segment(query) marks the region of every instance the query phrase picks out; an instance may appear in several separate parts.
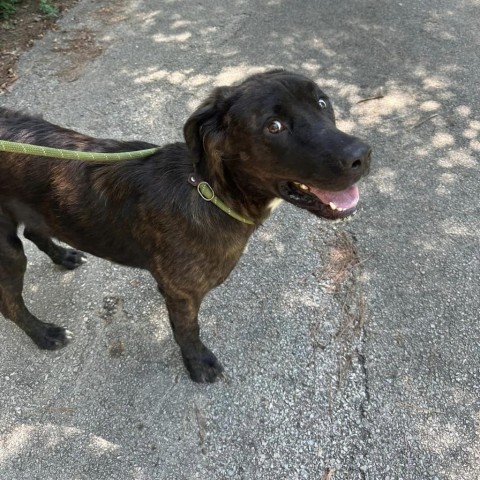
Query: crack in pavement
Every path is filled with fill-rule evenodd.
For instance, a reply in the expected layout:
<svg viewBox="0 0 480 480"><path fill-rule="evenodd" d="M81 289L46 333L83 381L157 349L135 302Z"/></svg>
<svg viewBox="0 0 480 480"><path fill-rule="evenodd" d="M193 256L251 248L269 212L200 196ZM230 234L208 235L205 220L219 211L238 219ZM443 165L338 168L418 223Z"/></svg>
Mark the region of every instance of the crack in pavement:
<svg viewBox="0 0 480 480"><path fill-rule="evenodd" d="M368 444L371 434L368 422L368 409L370 401L370 395L369 376L366 353L365 304L365 296L362 279L363 273L362 267L365 260L360 259L355 243L355 236L349 232L341 230L337 234L333 245L331 249L325 272L327 281L325 285L326 291L332 294L341 308L341 317L332 343L336 344L338 363L336 391L340 393L347 385L350 372L354 369L356 363L360 376L360 392L362 396L358 409L360 424L360 434L361 442L358 446L358 456L365 459L368 452ZM367 470L363 461L359 468L359 474L362 479L367 479Z"/></svg>

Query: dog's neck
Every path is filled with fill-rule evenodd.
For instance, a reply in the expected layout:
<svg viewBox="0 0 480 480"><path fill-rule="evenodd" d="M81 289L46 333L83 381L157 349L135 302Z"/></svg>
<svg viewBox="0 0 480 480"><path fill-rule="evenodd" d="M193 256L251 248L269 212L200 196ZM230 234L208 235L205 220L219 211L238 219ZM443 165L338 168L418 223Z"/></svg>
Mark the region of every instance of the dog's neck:
<svg viewBox="0 0 480 480"><path fill-rule="evenodd" d="M257 225L261 224L267 219L274 207L278 205L279 199L274 195L263 188L256 179L242 171L235 168L231 168L230 165L235 165L236 160L231 160L219 162L206 162L200 165L197 169L199 176L209 182L217 196L223 200L228 206L241 215L254 221Z"/></svg>
<svg viewBox="0 0 480 480"><path fill-rule="evenodd" d="M228 205L223 202L215 192L209 183L203 179L197 173L193 172L189 175L188 182L196 188L201 198L206 201L211 202L226 214L244 224L251 225L255 225L255 221L239 214Z"/></svg>

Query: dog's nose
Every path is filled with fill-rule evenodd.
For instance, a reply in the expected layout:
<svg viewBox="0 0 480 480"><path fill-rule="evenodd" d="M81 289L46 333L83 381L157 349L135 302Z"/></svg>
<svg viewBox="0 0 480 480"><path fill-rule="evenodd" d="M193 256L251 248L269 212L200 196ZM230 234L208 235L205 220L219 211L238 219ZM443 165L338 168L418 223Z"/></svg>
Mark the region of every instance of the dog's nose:
<svg viewBox="0 0 480 480"><path fill-rule="evenodd" d="M358 141L351 144L344 149L343 166L346 170L364 171L368 171L370 164L372 151L370 146L362 142Z"/></svg>

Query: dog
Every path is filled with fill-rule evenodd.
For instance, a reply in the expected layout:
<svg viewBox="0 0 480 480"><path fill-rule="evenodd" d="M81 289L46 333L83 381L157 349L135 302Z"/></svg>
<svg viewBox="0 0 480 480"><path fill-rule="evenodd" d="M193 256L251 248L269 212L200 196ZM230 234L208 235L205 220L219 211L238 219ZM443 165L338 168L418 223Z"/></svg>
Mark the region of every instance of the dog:
<svg viewBox="0 0 480 480"><path fill-rule="evenodd" d="M112 163L100 162L93 163L0 152L0 312L19 326L40 348L53 350L66 346L71 336L63 327L40 321L26 307L22 296L23 282L27 262L18 232L19 225L24 224L24 235L57 264L69 269L77 268L85 259L84 251L126 266L150 270L165 300L173 333L190 376L196 382L213 382L222 374L223 368L215 356L200 340L198 314L203 297L227 278L242 254L250 235L267 219L276 200L282 199L317 216L332 220L346 218L355 212L359 196L357 182L370 170L371 148L364 142L337 129L332 105L326 94L311 80L302 75L280 70L252 75L237 85L215 88L211 94L188 119L184 126L185 143L167 144L148 157ZM155 147L146 142L97 139L51 124L43 119L0 108L0 139L10 141L79 151L122 152ZM74 248L63 248L51 239L60 240ZM211 200L213 196L223 202L223 210ZM208 187L207 193L197 188L200 184Z"/></svg>

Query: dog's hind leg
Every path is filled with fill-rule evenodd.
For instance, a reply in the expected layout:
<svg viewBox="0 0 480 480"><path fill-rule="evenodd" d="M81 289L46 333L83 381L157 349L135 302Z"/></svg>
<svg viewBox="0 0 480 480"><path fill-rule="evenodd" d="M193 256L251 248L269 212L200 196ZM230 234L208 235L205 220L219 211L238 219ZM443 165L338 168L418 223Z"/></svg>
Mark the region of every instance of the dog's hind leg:
<svg viewBox="0 0 480 480"><path fill-rule="evenodd" d="M222 372L223 368L214 355L200 340L199 335L198 312L201 300L197 300L192 297L174 298L164 294L171 324L175 340L180 347L184 363L189 373L192 380L196 382L214 382Z"/></svg>
<svg viewBox="0 0 480 480"><path fill-rule="evenodd" d="M0 312L15 323L42 349L57 349L66 345L70 337L65 329L52 324L42 322L29 312L24 303L22 295L23 285L23 280L27 262L21 241L17 235L17 224L0 209Z"/></svg>
<svg viewBox="0 0 480 480"><path fill-rule="evenodd" d="M55 264L57 264L71 270L76 268L86 262L86 257L83 252L73 249L62 247L56 244L48 237L43 235L28 227L26 227L23 234L26 238L34 243L38 248L49 256Z"/></svg>

